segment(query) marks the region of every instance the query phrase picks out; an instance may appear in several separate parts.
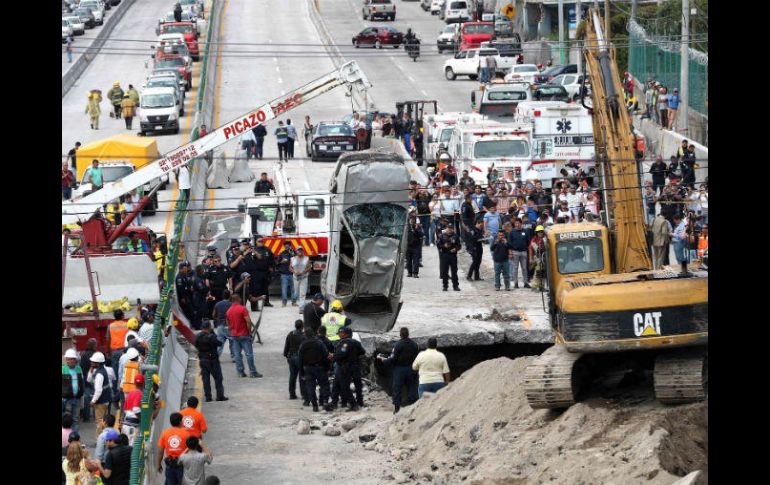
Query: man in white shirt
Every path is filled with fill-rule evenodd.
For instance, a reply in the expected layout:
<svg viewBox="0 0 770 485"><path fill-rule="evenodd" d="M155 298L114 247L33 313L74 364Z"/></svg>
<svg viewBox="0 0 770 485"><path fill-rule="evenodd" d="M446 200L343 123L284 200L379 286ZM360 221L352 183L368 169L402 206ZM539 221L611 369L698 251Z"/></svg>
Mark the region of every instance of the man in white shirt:
<svg viewBox="0 0 770 485"><path fill-rule="evenodd" d="M412 369L418 372L419 378L418 394L420 398L423 396L424 392L436 392L447 385L451 377L446 357L443 353L436 350L437 346L437 339L433 337L428 339L427 349L419 353L412 364Z"/></svg>
<svg viewBox="0 0 770 485"><path fill-rule="evenodd" d="M178 188L181 194L184 194L185 199L189 201L191 185L190 174L188 166L184 165L178 169L176 175L178 184Z"/></svg>
<svg viewBox="0 0 770 485"><path fill-rule="evenodd" d="M253 155L256 159L255 151L256 143L256 138L251 129L245 131L243 135L242 134L240 138L241 146L246 152L246 160L249 160Z"/></svg>
<svg viewBox="0 0 770 485"><path fill-rule="evenodd" d="M294 288L297 293L296 296L292 294L293 299L300 299L300 313L302 313L306 302L306 296L308 285L308 276L312 268L309 259L310 258L305 255L303 246L298 246L296 250L296 255L290 259L290 270L294 276Z"/></svg>

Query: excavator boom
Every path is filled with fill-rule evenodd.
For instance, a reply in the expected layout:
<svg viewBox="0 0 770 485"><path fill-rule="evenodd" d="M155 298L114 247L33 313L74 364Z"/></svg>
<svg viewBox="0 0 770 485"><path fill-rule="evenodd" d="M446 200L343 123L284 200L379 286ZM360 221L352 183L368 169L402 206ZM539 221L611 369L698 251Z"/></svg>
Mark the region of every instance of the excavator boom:
<svg viewBox="0 0 770 485"><path fill-rule="evenodd" d="M584 53L587 73L592 83L593 124L597 155L602 168L607 201L608 225L614 236L614 264L616 273L626 273L651 269L651 262L647 247L642 197L635 154L635 140L631 130L631 121L621 94L622 88L614 59L615 53L601 31L602 22L597 11L593 10L589 16L586 31L586 48Z"/></svg>
<svg viewBox="0 0 770 485"><path fill-rule="evenodd" d="M344 64L340 68L317 79L256 109L250 111L227 123L201 138L170 151L161 158L115 182L105 184L103 188L76 201L62 206L62 224L73 224L88 219L104 205L137 188L171 171L187 164L196 157L214 149L240 135L258 124L272 119L312 99L341 85L345 85L362 93L372 85L354 60Z"/></svg>

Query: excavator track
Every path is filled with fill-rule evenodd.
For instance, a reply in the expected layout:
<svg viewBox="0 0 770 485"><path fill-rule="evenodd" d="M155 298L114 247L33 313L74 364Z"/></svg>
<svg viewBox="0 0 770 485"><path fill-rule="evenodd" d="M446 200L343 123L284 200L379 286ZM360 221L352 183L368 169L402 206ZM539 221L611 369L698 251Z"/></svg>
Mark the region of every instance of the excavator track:
<svg viewBox="0 0 770 485"><path fill-rule="evenodd" d="M579 378L575 364L583 354L577 353L571 353L562 345L557 344L547 350L525 369L524 386L528 402L531 407L536 409L551 408L568 408L576 402L576 397L579 390Z"/></svg>
<svg viewBox="0 0 770 485"><path fill-rule="evenodd" d="M656 398L662 403L671 404L679 404L700 401L706 399L708 391L708 358L707 353L701 350L686 349L663 353L656 358L654 369L654 386Z"/></svg>

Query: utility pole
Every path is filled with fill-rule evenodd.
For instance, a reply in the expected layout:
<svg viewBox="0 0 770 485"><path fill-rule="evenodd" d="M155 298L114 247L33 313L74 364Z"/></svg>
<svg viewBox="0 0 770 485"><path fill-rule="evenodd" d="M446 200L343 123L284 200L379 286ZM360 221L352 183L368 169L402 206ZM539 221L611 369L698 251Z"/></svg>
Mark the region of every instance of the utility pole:
<svg viewBox="0 0 770 485"><path fill-rule="evenodd" d="M605 13L605 30L604 34L608 47L611 41L610 28L610 0L605 0L604 15Z"/></svg>
<svg viewBox="0 0 770 485"><path fill-rule="evenodd" d="M631 0L631 7L630 18L633 20L635 20L636 16L637 6L637 0Z"/></svg>
<svg viewBox="0 0 770 485"><path fill-rule="evenodd" d="M689 0L682 0L682 21L681 44L681 52L680 56L681 64L680 88L681 104L677 112L678 123L685 135L688 134L689 78L689 27L690 13Z"/></svg>
<svg viewBox="0 0 770 485"><path fill-rule="evenodd" d="M581 22L581 0L576 0L575 11L576 32ZM577 63L578 67L578 74L583 74L582 61L582 56L583 54L580 48L580 43L577 39L577 33L575 36L576 44L578 48L578 59Z"/></svg>
<svg viewBox="0 0 770 485"><path fill-rule="evenodd" d="M558 0L558 8L559 38L559 46L560 64L565 65L564 50L564 0Z"/></svg>

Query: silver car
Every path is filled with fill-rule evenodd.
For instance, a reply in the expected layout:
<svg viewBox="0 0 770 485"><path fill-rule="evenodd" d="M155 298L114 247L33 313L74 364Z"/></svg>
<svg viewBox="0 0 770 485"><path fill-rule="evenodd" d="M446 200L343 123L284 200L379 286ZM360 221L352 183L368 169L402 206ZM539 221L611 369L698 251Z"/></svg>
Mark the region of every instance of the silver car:
<svg viewBox="0 0 770 485"><path fill-rule="evenodd" d="M72 35L84 35L86 27L84 23L79 16L75 15L69 15L62 17L63 22L66 20L70 26L72 30Z"/></svg>
<svg viewBox="0 0 770 485"><path fill-rule="evenodd" d="M103 3L98 0L82 0L79 4L79 8L89 8L91 11L95 18L96 24L103 25L104 21L105 12Z"/></svg>
<svg viewBox="0 0 770 485"><path fill-rule="evenodd" d="M167 87L175 88L177 100L179 100L179 115L180 117L184 116L185 90L179 86L177 77L169 75L162 74L158 75L153 75L148 78L142 88Z"/></svg>
<svg viewBox="0 0 770 485"><path fill-rule="evenodd" d="M73 35L73 30L70 24L69 23L66 19L62 18L62 43L66 43L67 39Z"/></svg>

